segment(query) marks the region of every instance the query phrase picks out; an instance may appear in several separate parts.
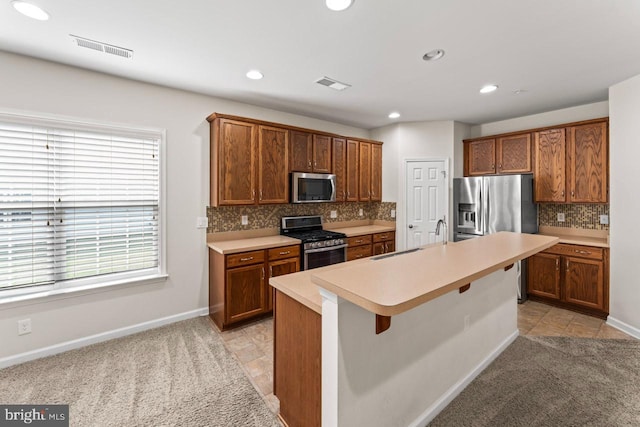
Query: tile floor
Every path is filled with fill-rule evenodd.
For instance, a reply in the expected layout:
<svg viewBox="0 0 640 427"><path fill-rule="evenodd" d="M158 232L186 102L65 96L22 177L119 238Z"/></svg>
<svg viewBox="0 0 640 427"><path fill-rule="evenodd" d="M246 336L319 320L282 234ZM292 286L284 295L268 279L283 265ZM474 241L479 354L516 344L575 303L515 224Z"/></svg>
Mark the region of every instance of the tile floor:
<svg viewBox="0 0 640 427"><path fill-rule="evenodd" d="M226 346L237 357L251 382L273 412L278 414L279 402L273 393L273 318L268 318L236 329L220 333ZM603 320L566 310L531 301L527 301L523 304L518 305L518 327L521 335L542 336L565 336L595 338L628 339L634 339L622 332L607 325Z"/></svg>

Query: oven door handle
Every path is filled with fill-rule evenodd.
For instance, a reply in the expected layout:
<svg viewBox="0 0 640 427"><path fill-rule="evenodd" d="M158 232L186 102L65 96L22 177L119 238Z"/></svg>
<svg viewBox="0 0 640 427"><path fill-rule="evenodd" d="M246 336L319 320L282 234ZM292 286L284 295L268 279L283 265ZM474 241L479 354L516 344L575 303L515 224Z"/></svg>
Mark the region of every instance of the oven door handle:
<svg viewBox="0 0 640 427"><path fill-rule="evenodd" d="M341 245L327 247L325 247L314 249L306 250L303 252L307 254L309 253L313 253L324 252L328 251L341 249L345 248L349 245L348 244L345 244Z"/></svg>

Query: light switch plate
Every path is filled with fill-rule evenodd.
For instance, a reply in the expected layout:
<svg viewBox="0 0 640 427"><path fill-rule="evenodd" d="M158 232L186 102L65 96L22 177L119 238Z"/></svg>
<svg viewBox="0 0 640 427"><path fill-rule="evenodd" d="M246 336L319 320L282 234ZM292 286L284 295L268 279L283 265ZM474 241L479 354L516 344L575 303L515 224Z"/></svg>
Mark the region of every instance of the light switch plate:
<svg viewBox="0 0 640 427"><path fill-rule="evenodd" d="M200 229L207 228L208 226L208 218L206 217L197 217L197 219L196 228Z"/></svg>
<svg viewBox="0 0 640 427"><path fill-rule="evenodd" d="M609 224L609 216L605 214L606 215L601 215L599 216L600 224L607 225L605 224Z"/></svg>
<svg viewBox="0 0 640 427"><path fill-rule="evenodd" d="M363 216L363 209L359 209L359 214L358 212L359 216Z"/></svg>
<svg viewBox="0 0 640 427"><path fill-rule="evenodd" d="M391 217L391 218L395 218L396 216L396 210L394 209L392 209L390 213Z"/></svg>
<svg viewBox="0 0 640 427"><path fill-rule="evenodd" d="M560 222L565 222L565 213L558 213L557 216L557 221Z"/></svg>
<svg viewBox="0 0 640 427"><path fill-rule="evenodd" d="M242 215L241 218L241 225L248 225L248 216L246 215Z"/></svg>
<svg viewBox="0 0 640 427"><path fill-rule="evenodd" d="M331 210L330 213L330 218L337 218L337 211L335 210Z"/></svg>

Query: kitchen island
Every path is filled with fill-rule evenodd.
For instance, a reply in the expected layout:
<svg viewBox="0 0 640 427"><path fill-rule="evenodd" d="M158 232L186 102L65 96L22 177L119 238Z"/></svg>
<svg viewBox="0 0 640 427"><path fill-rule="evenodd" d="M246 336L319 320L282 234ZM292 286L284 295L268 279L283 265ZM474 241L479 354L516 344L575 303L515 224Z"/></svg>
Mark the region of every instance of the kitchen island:
<svg viewBox="0 0 640 427"><path fill-rule="evenodd" d="M557 243L556 237L502 232L471 240L445 245L433 245L395 256L378 257L274 278L269 282L276 288L275 323L275 361L274 390L281 402L281 417L291 427L299 425L320 425L319 412L322 426L381 425L425 425L517 336L517 305L516 300L517 268L509 268L515 263ZM311 397L321 395L314 407L303 413L296 413L295 393L302 393L300 399L308 404ZM318 301L313 289L321 293L321 310L309 308L304 299ZM392 318L390 329L376 332L378 318ZM298 368L282 361L288 359L301 355ZM306 323L304 312L314 321Z"/></svg>

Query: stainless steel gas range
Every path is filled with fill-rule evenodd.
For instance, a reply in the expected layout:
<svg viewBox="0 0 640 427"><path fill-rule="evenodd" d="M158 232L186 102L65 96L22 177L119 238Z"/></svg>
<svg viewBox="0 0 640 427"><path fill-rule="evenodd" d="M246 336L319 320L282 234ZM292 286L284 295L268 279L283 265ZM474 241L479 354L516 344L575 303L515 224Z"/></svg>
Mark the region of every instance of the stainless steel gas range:
<svg viewBox="0 0 640 427"><path fill-rule="evenodd" d="M306 270L342 262L346 262L346 252L347 246L346 235L342 233L324 230L322 222L322 216L312 216L283 217L281 221L281 234L301 240L301 262L302 270Z"/></svg>

